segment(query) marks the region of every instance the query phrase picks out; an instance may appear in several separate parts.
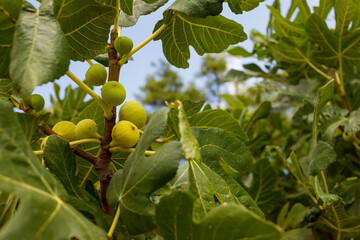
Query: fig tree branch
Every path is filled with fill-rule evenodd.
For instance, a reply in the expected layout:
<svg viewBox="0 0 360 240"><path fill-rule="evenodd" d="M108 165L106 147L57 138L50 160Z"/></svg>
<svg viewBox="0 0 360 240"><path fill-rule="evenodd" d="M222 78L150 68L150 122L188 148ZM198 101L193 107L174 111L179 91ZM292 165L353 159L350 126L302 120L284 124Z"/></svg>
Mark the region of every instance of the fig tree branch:
<svg viewBox="0 0 360 240"><path fill-rule="evenodd" d="M346 94L343 82L342 82L337 73L335 68L329 68L329 71L331 75L334 80L334 84L337 91L345 108L350 112L352 111L352 109L347 97Z"/></svg>

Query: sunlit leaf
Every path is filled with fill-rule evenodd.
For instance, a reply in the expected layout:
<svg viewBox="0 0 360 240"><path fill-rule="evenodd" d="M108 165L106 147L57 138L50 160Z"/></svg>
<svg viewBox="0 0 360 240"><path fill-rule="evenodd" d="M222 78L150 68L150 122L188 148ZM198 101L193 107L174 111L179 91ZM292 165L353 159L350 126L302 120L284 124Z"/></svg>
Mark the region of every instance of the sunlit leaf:
<svg viewBox="0 0 360 240"><path fill-rule="evenodd" d="M62 76L68 69L70 62L70 52L67 42L57 21L54 15L52 0L47 0L42 2L38 10L28 5L22 11L16 25L13 45L11 49L10 76L15 90L21 94L25 98L29 97L36 86L52 81Z"/></svg>
<svg viewBox="0 0 360 240"><path fill-rule="evenodd" d="M190 53L189 46L192 46L199 55L203 55L205 53L218 53L226 49L229 45L244 41L247 37L243 30L243 27L239 24L222 16L209 16L205 18L198 18L190 17L182 13L176 13L166 27L155 40L162 40L164 54L168 61L173 65L180 68L185 68L189 67L188 61L190 57ZM159 28L166 21L162 20L155 25L155 30Z"/></svg>

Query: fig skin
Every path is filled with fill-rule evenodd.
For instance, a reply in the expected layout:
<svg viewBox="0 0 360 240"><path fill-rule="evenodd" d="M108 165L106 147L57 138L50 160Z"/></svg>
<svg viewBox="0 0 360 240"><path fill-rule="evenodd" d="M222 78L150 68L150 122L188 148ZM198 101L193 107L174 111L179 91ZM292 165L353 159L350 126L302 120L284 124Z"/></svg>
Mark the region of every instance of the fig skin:
<svg viewBox="0 0 360 240"><path fill-rule="evenodd" d="M123 103L126 97L126 93L125 89L121 83L115 81L111 81L104 84L101 90L101 95L104 102L109 105L113 107L115 107Z"/></svg>
<svg viewBox="0 0 360 240"><path fill-rule="evenodd" d="M344 140L344 141L349 142L353 142L351 141L355 140L355 133L351 132L353 133L343 132L342 136Z"/></svg>
<svg viewBox="0 0 360 240"><path fill-rule="evenodd" d="M139 130L145 126L145 125L147 117L146 114L145 110L141 104L139 102L135 101L126 101L121 107L119 113L119 120L126 120L131 122L135 124Z"/></svg>
<svg viewBox="0 0 360 240"><path fill-rule="evenodd" d="M70 142L73 141L77 140L77 138L75 132L75 124L69 121L62 121L55 124L55 126L51 129L54 131L65 139Z"/></svg>
<svg viewBox="0 0 360 240"><path fill-rule="evenodd" d="M98 127L95 121L91 119L84 119L77 123L77 124L75 128L75 132L77 139L95 138L100 139L101 139L101 137L98 133Z"/></svg>
<svg viewBox="0 0 360 240"><path fill-rule="evenodd" d="M107 73L106 68L99 64L94 64L90 66L85 75L85 80L90 84L94 86L99 86L103 85L106 81L107 77Z"/></svg>
<svg viewBox="0 0 360 240"><path fill-rule="evenodd" d="M128 37L124 36L120 36L115 39L114 44L115 49L120 55L124 55L129 53L132 50L133 46L133 41Z"/></svg>
<svg viewBox="0 0 360 240"><path fill-rule="evenodd" d="M116 123L112 131L112 141L109 146L117 146L117 145L125 148L129 148L135 145L139 140L140 136L139 131L135 124L129 121L123 120Z"/></svg>
<svg viewBox="0 0 360 240"><path fill-rule="evenodd" d="M45 100L44 99L41 95L37 94L33 94L32 96L31 94L30 101L30 106L33 110L38 111L42 110L45 104Z"/></svg>

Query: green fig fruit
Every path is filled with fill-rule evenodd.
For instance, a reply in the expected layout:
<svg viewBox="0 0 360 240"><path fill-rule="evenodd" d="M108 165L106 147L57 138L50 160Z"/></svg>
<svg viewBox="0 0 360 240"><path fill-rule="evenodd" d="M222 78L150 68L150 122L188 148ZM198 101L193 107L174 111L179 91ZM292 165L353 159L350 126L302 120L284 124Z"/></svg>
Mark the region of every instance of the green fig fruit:
<svg viewBox="0 0 360 240"><path fill-rule="evenodd" d="M30 104L29 104L32 109L36 111L38 111L42 110L45 104L45 100L44 99L41 95L37 94L33 94L32 96L31 94L30 100Z"/></svg>
<svg viewBox="0 0 360 240"><path fill-rule="evenodd" d="M91 119L84 119L82 120L76 124L75 131L77 138L77 139L94 138L101 139L101 137L98 133L98 127L95 121Z"/></svg>
<svg viewBox="0 0 360 240"><path fill-rule="evenodd" d="M68 141L73 141L77 140L77 138L75 132L75 124L69 121L63 121L59 122L51 129L55 132L61 136Z"/></svg>
<svg viewBox="0 0 360 240"><path fill-rule="evenodd" d="M46 145L47 139L48 141L49 136L45 136L47 137L43 138L42 143L41 141L40 147L43 151Z"/></svg>
<svg viewBox="0 0 360 240"><path fill-rule="evenodd" d="M85 75L85 78L88 83L94 86L98 86L103 85L106 81L107 77L107 73L106 68L99 64L94 64L90 66Z"/></svg>
<svg viewBox="0 0 360 240"><path fill-rule="evenodd" d="M351 141L355 140L355 133L351 132L353 133L343 132L342 137L343 135L343 139L347 142L353 142Z"/></svg>
<svg viewBox="0 0 360 240"><path fill-rule="evenodd" d="M124 36L120 36L115 39L114 44L115 49L120 55L124 55L128 53L132 50L133 46L133 41L128 37Z"/></svg>
<svg viewBox="0 0 360 240"><path fill-rule="evenodd" d="M125 148L129 148L135 145L139 140L140 136L138 128L132 122L124 120L117 122L113 128L112 133L112 141L109 146L114 146L118 145Z"/></svg>
<svg viewBox="0 0 360 240"><path fill-rule="evenodd" d="M126 97L126 93L125 89L121 83L115 81L111 81L104 84L101 90L101 95L104 102L109 105L113 107L117 106L123 103Z"/></svg>
<svg viewBox="0 0 360 240"><path fill-rule="evenodd" d="M141 104L139 102L135 101L126 101L121 107L119 113L119 120L125 120L129 121L133 123L140 129L145 125L147 117L146 114L145 110Z"/></svg>

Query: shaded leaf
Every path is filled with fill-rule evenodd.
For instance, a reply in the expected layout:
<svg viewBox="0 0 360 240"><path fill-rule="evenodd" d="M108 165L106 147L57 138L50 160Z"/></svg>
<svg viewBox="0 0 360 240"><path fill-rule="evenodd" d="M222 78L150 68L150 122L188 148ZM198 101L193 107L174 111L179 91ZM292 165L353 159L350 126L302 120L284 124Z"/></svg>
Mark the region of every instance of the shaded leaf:
<svg viewBox="0 0 360 240"><path fill-rule="evenodd" d="M41 136L43 136L43 132L44 124L49 118L51 114L46 114L36 117L32 115L28 114L20 113L16 114L22 128L24 134L26 138L30 145L32 145L37 141L38 141Z"/></svg>
<svg viewBox="0 0 360 240"><path fill-rule="evenodd" d="M1 79L0 77L0 99L3 100L8 100L11 96L13 92L13 87L10 79L4 79L6 78Z"/></svg>
<svg viewBox="0 0 360 240"><path fill-rule="evenodd" d="M355 217L350 216L347 214L341 201L337 201L330 206L325 210L325 214L322 215L319 219L317 223L323 225L324 225L336 231L340 232L340 236L343 235L343 236L354 237L356 238L360 236L360 218L359 216Z"/></svg>
<svg viewBox="0 0 360 240"><path fill-rule="evenodd" d="M70 53L67 42L54 15L52 0L47 0L42 2L39 8L27 7L22 11L16 25L14 40L11 50L10 75L14 89L21 94L24 98L28 98L36 86L49 82L61 77L68 69L70 62Z"/></svg>
<svg viewBox="0 0 360 240"><path fill-rule="evenodd" d="M10 50L12 46L15 31L15 27L17 23L18 18L24 2L23 0L14 1L8 0L0 0L0 24L1 22L0 31L0 37L1 35L0 41L0 98L2 91L1 89L3 85L2 81L5 80L1 78L9 78Z"/></svg>
<svg viewBox="0 0 360 240"><path fill-rule="evenodd" d="M159 233L163 236L165 240L180 239L194 239L198 240L219 239L225 239L229 240L236 239L280 239L282 234L282 230L274 224L259 217L240 205L231 204L221 205L211 210L208 215L201 220L194 222L192 215L193 209L193 204L194 200L191 195L185 192L176 191L171 194L163 197L156 209L156 221Z"/></svg>
<svg viewBox="0 0 360 240"><path fill-rule="evenodd" d="M278 177L276 171L272 167L268 159L263 158L257 161L255 164L253 172L253 181L252 185L249 190L250 194L256 203L262 208L266 205L277 202L281 198L281 194L280 190L276 188L276 185Z"/></svg>
<svg viewBox="0 0 360 240"><path fill-rule="evenodd" d="M252 115L246 127L247 131L249 131L249 130L256 122L260 120L268 117L270 113L271 109L271 103L268 101L264 101L266 102L262 102L260 105Z"/></svg>

